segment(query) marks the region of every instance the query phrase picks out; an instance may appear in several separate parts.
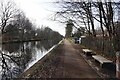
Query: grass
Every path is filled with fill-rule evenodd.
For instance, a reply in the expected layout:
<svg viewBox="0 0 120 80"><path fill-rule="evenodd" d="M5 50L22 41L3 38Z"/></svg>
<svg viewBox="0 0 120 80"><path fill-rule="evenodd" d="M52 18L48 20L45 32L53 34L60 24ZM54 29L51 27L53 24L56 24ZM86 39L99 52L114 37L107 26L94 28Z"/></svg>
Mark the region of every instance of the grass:
<svg viewBox="0 0 120 80"><path fill-rule="evenodd" d="M71 43L74 43L73 38L71 37L66 39Z"/></svg>

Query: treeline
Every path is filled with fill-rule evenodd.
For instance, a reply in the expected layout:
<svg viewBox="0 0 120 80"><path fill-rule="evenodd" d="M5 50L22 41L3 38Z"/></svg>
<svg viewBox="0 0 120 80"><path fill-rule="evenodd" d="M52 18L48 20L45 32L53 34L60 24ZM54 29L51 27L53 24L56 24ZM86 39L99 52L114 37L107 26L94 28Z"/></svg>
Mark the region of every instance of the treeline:
<svg viewBox="0 0 120 80"><path fill-rule="evenodd" d="M36 27L32 25L28 19L24 25L26 26L24 28L20 26L20 25L16 23L17 24L10 24L6 26L4 34L2 34L2 42L4 43L5 42L9 42L7 43L12 42L17 42L15 41L19 42L20 40L20 42L24 41L22 42L27 41L25 42L30 41L34 41L49 40L56 40L60 41L61 40L63 36L58 33L59 32L54 31L48 27L42 26L42 28L34 28Z"/></svg>
<svg viewBox="0 0 120 80"><path fill-rule="evenodd" d="M119 51L120 41L120 27L119 29L120 21L120 2L116 1L108 0L100 0L94 1L90 0L81 0L83 1L77 0L79 1L73 0L59 0L55 3L60 5L59 6L60 9L56 12L55 17L56 20L62 23L66 23L70 18L74 24L75 29L76 28L82 29L80 31L84 28L85 30L83 35L92 36L90 37L94 37L92 38L100 36L102 40L102 44L103 48L105 47L104 42L106 38L104 37L109 37L107 38L112 46L111 46L115 51ZM100 33L98 34L97 30L95 30L99 28Z"/></svg>
<svg viewBox="0 0 120 80"><path fill-rule="evenodd" d="M60 21L61 22L65 22L69 20L70 19L72 20L75 25L81 27L85 27L89 35L97 36L96 35L95 27L96 27L95 21L97 21L99 24L103 35L104 35L104 31L107 30L108 34L108 36L112 36L116 34L116 28L118 27L115 27L115 22L116 22L119 15L117 14L120 7L119 8L119 4L120 2L114 2L109 0L101 1L103 0L99 1L95 1L97 2L93 1L86 0L84 1L85 0L80 1L72 0L66 0L68 1L64 0L60 1L58 0L57 5L58 3L60 7L60 11L57 12L55 16L56 20ZM57 18L60 17L64 18L65 19Z"/></svg>
<svg viewBox="0 0 120 80"><path fill-rule="evenodd" d="M63 37L59 34L59 33L52 30L48 27L44 28L45 29L39 28L40 29L36 28L35 29L36 25L32 23L29 19L30 18L27 18L23 11L17 8L15 4L15 3L10 1L6 2L2 1L0 7L1 7L0 14L1 25L0 27L2 35L2 40L3 42L16 41L26 41L40 39L38 40L49 39L55 39L55 38L59 40ZM57 37L52 37L55 36ZM43 27L45 27L44 25Z"/></svg>

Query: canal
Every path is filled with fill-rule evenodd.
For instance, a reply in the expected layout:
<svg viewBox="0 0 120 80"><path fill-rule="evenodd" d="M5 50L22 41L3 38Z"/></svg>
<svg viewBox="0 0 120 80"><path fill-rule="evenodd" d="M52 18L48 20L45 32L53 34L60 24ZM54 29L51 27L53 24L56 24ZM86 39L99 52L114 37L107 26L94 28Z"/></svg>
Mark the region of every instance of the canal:
<svg viewBox="0 0 120 80"><path fill-rule="evenodd" d="M9 78L15 78L23 72L30 68L30 67L44 56L50 49L54 47L54 45L58 43L59 41L48 40L45 40L41 41L34 41L30 42L18 43L11 43L3 44L1 48L2 55L3 54L4 54L5 64L2 57L0 54L0 80L2 79Z"/></svg>

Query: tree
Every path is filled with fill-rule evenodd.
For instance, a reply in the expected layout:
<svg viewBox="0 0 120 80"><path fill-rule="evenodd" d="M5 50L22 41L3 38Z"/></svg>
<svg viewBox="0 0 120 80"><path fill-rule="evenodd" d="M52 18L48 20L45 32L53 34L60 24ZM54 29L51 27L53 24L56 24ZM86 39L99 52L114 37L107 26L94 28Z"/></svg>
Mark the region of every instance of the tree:
<svg viewBox="0 0 120 80"><path fill-rule="evenodd" d="M5 31L6 26L9 25L10 21L12 21L13 20L15 15L19 13L19 11L16 7L14 3L14 2L9 1L5 0L7 1L0 1L0 31L1 29L0 33L1 31L2 35ZM10 70L8 65L6 61L8 58L15 62L17 62L13 60L12 56L9 55L5 53L1 53L3 52L1 50L0 52L1 56L0 54L1 60L2 69L5 73L7 69L8 72Z"/></svg>
<svg viewBox="0 0 120 80"><path fill-rule="evenodd" d="M82 27L78 29L73 33L74 34L71 36L75 37L79 37L78 38L82 36L82 34L83 36L85 32L85 28L83 27Z"/></svg>
<svg viewBox="0 0 120 80"><path fill-rule="evenodd" d="M19 9L17 8L16 7L14 2L10 1L6 1L8 0L4 1L0 1L0 8L1 6L0 11L0 28L2 35L3 33L2 37L3 36L5 35L6 38L6 35L10 37L12 38L12 41L14 37L15 39L15 36L19 36L20 32L20 27L24 26L19 22L17 17L19 16L17 15L21 15L21 13ZM20 58L14 54L12 55L11 55L7 53L3 53L1 48L0 53L1 62L2 72L5 76L8 71L9 73L11 69L10 65L8 64L8 60L12 61L13 62L18 65L18 63L15 58ZM7 76L13 77L10 75L12 75L11 73ZM30 23L30 21L27 21L27 23ZM26 24L29 26L31 25Z"/></svg>
<svg viewBox="0 0 120 80"><path fill-rule="evenodd" d="M0 8L1 6L0 11L0 27L2 35L4 32L4 28L5 30L6 25L8 25L10 21L14 19L15 15L19 14L19 12L20 14L19 9L17 9L14 2L10 1L1 1L0 4Z"/></svg>
<svg viewBox="0 0 120 80"><path fill-rule="evenodd" d="M60 19L59 20L57 18L57 22L58 21L63 22L63 20L66 19L66 20L70 18L74 21L74 23L78 25L80 28L81 26L81 24L84 23L84 27L87 27L85 28L89 30L87 30L90 36L92 32L93 37L94 36L96 36L95 26L94 22L96 21L100 23L100 26L104 37L104 31L106 28L109 35L107 36L111 37L117 33L115 33L115 29L114 22L116 21L115 18L116 16L115 15L117 11L116 9L119 8L119 2L115 2L110 0L104 0L106 1L100 0L98 0L98 2L91 1L87 0L87 1L82 0L84 1L79 1L71 0L69 1L63 0L61 1L55 2L61 6L60 10L56 12L56 15L59 15L56 17L60 17ZM61 18L65 18L64 19L62 19ZM89 25L86 25L87 24ZM61 20L61 21L60 20L61 19Z"/></svg>
<svg viewBox="0 0 120 80"><path fill-rule="evenodd" d="M73 25L71 18L66 25L66 32L65 37L68 38L72 36L72 32L74 24Z"/></svg>

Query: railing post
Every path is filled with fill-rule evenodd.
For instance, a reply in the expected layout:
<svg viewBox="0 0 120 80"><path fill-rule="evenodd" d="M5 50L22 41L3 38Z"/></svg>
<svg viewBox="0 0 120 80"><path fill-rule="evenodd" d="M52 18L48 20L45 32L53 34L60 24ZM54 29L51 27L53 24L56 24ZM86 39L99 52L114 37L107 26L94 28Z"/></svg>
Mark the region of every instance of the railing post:
<svg viewBox="0 0 120 80"><path fill-rule="evenodd" d="M116 53L116 78L120 79L120 51L119 51L117 52Z"/></svg>

